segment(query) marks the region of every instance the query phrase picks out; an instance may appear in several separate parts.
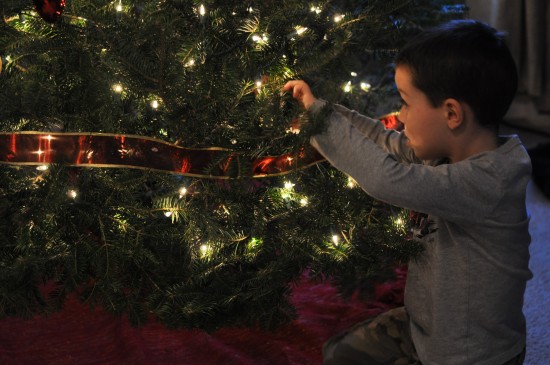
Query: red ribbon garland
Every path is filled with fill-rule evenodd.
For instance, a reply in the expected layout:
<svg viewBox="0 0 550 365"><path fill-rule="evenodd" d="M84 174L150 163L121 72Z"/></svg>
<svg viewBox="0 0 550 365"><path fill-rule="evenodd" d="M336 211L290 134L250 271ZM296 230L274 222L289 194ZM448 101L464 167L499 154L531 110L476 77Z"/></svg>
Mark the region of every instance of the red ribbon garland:
<svg viewBox="0 0 550 365"><path fill-rule="evenodd" d="M56 133L34 132L18 132L14 133L0 133L0 163L18 165L45 165L53 163L62 163L69 166L90 167L124 167L160 171L196 177L225 179L246 176L257 178L281 175L325 161L316 150L302 151L297 154L287 154L257 158L250 162L251 171L242 173L240 167L242 157L232 151L221 148L185 148L152 138L138 136L95 133ZM400 123L395 113L380 118L388 129L399 129Z"/></svg>
<svg viewBox="0 0 550 365"><path fill-rule="evenodd" d="M195 149L182 147L151 138L127 135L78 133L19 132L21 133L0 133L0 163L19 165L45 165L53 163L62 163L69 166L90 167L122 167L161 171L183 175L207 178L231 178L232 170L238 174L242 157L226 149L216 148ZM251 177L264 177L284 174L296 169L320 162L324 160L315 150L314 153L300 153L297 157L289 154L259 158L252 161Z"/></svg>

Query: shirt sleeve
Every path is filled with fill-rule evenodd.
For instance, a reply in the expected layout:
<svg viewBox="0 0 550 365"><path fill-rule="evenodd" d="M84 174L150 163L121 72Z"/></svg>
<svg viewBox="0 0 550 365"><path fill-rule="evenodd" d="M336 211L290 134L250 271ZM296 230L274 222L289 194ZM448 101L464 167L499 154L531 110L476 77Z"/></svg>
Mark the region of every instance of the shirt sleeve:
<svg viewBox="0 0 550 365"><path fill-rule="evenodd" d="M360 132L373 141L387 152L395 156L398 161L406 163L422 163L415 155L413 151L407 146L407 138L404 132L400 132L390 129L386 129L384 125L379 121L362 115L355 111L350 110L340 105L334 104L333 109L336 113L340 114ZM327 103L323 100L317 100L309 110L314 113L322 108Z"/></svg>
<svg viewBox="0 0 550 365"><path fill-rule="evenodd" d="M335 106L328 118L326 131L311 138L311 144L335 167L353 177L360 186L371 196L392 205L439 216L454 221L471 221L487 216L493 208L495 200L495 191L500 189L499 182L489 162L481 159L473 163L468 160L456 163L434 166L420 163L405 143L405 137L396 132L386 130L380 123L340 106Z"/></svg>
<svg viewBox="0 0 550 365"><path fill-rule="evenodd" d="M393 154L398 161L408 163L420 163L421 161L415 156L413 151L407 144L407 137L404 132L399 132L392 129L387 129L380 121L370 118L348 109L340 105L334 105L334 110L344 116L360 132L373 141L387 152Z"/></svg>

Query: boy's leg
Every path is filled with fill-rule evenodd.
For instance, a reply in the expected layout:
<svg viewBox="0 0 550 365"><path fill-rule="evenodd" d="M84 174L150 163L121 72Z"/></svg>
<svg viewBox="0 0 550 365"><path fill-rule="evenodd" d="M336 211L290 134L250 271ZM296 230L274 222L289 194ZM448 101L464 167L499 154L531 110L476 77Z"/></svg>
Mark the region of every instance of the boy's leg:
<svg viewBox="0 0 550 365"><path fill-rule="evenodd" d="M411 339L409 317L404 307L393 309L370 320L357 324L345 332L330 339L325 344L323 348L324 365L376 365L380 364L397 365L420 364Z"/></svg>

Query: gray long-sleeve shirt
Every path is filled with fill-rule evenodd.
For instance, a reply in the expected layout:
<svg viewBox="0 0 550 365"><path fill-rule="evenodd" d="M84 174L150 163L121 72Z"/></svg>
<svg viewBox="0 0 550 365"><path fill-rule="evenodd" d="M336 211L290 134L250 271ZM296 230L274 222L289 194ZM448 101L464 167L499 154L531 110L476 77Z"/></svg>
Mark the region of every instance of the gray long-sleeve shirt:
<svg viewBox="0 0 550 365"><path fill-rule="evenodd" d="M405 305L410 315L413 341L423 364L450 365L454 364L499 365L519 354L525 345L526 329L522 307L526 283L532 276L528 266L530 236L528 230L529 217L525 203L526 187L531 177L531 165L529 157L517 136L499 137L500 146L495 150L481 153L454 164L442 164L436 161L419 161L406 143L405 133L387 130L381 123L334 104L326 132L312 137L311 143L333 166L353 177L370 196L387 203L427 214L414 232L414 239L419 241L425 249L420 258L409 263L405 295ZM317 101L311 108L312 113L322 107L324 101Z"/></svg>

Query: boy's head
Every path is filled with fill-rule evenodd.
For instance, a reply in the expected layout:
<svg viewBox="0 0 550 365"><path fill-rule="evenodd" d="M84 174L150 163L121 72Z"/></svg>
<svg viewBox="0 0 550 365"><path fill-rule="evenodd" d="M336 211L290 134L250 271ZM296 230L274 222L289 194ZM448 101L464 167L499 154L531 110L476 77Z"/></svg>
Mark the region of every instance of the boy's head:
<svg viewBox="0 0 550 365"><path fill-rule="evenodd" d="M425 94L434 108L440 105L445 99L452 98L469 105L478 123L495 130L507 111L517 90L518 79L516 65L501 33L481 22L470 20L456 20L422 32L406 44L396 58L396 67L406 67L411 73L413 85Z"/></svg>

